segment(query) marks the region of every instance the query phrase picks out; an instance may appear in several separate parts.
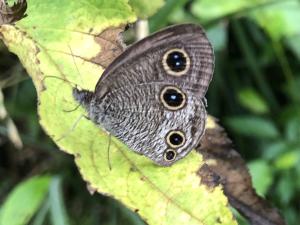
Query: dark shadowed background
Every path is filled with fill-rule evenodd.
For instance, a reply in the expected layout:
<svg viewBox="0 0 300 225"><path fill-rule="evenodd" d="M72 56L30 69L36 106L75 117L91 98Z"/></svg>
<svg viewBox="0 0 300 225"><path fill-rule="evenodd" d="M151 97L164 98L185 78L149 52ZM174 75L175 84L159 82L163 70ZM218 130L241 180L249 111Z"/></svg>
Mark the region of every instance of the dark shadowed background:
<svg viewBox="0 0 300 225"><path fill-rule="evenodd" d="M281 211L289 225L298 225L300 220L300 73L300 2L296 0L277 1L211 0L167 0L164 6L149 19L150 31L155 31L168 25L189 22L200 24L206 29L215 49L216 61L214 78L207 94L209 114L219 119L220 124L224 127L233 141L235 148L248 163L256 190ZM46 198L41 206L34 211L34 216L30 224L59 224L60 220L67 224L93 225L98 224L112 225L117 224L143 224L138 217L113 200L98 194L90 195L76 168L72 157L58 150L51 140L43 131L38 122L36 93L33 85L16 56L9 52L0 40L0 210L8 195L24 179L43 174L54 177L49 187L50 198ZM247 224L243 219L239 218L239 224Z"/></svg>

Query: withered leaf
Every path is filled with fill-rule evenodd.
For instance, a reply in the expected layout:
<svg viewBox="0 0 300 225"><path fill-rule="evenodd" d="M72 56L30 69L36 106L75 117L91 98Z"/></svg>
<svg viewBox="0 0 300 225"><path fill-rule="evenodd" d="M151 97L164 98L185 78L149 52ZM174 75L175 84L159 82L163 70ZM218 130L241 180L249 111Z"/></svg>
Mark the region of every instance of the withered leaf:
<svg viewBox="0 0 300 225"><path fill-rule="evenodd" d="M0 0L0 26L4 24L11 24L17 21L18 21L26 16L25 11L26 13L27 5L27 1L25 0L19 0L16 2L11 6L8 5L7 0Z"/></svg>
<svg viewBox="0 0 300 225"><path fill-rule="evenodd" d="M286 224L276 208L272 207L267 201L258 195L252 185L251 177L244 161L238 152L233 149L231 140L227 136L223 128L218 125L213 128L207 130L197 150L197 151L203 155L206 164L199 169L198 174L201 178L201 182L206 184L210 189L221 183L223 186L225 195L228 197L229 203L248 219L251 225L282 225Z"/></svg>
<svg viewBox="0 0 300 225"><path fill-rule="evenodd" d="M95 36L95 41L101 46L102 50L99 54L90 60L90 61L103 67L104 68L108 67L109 64L123 52L126 46L124 44L121 36L124 29L124 25L119 27L113 27L105 30L101 32L101 34Z"/></svg>

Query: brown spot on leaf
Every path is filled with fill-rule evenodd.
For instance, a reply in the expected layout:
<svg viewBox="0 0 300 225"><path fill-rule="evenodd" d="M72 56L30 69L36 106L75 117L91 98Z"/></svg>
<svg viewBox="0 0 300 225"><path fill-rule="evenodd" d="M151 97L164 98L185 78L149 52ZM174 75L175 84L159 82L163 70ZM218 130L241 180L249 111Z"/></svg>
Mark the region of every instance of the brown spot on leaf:
<svg viewBox="0 0 300 225"><path fill-rule="evenodd" d="M209 190L213 190L215 187L219 185L221 181L220 180L220 176L215 173L211 170L207 164L205 164L198 170L197 174L201 177L201 184L203 184L207 186Z"/></svg>
<svg viewBox="0 0 300 225"><path fill-rule="evenodd" d="M118 56L124 51L125 46L123 43L120 33L123 32L123 27L119 27L117 28L110 28L105 30L95 37L95 41L101 46L101 52L95 57L90 60L93 62L101 65L105 68Z"/></svg>
<svg viewBox="0 0 300 225"><path fill-rule="evenodd" d="M137 172L137 169L133 167L130 167L130 170L128 171L133 172Z"/></svg>
<svg viewBox="0 0 300 225"><path fill-rule="evenodd" d="M214 182L214 176L219 176L220 180L219 181L223 186L225 195L228 197L230 204L249 220L252 225L282 225L286 224L276 208L272 207L266 200L257 195L252 185L251 177L244 161L239 154L232 147L232 143L222 127L217 125L212 129L207 129L201 141L201 144L195 149L202 154L206 163L202 168L200 168L197 174L201 177L201 182L205 183L208 187L212 187L218 182Z"/></svg>
<svg viewBox="0 0 300 225"><path fill-rule="evenodd" d="M216 217L216 222L217 224L221 224L221 220L219 216L217 219Z"/></svg>

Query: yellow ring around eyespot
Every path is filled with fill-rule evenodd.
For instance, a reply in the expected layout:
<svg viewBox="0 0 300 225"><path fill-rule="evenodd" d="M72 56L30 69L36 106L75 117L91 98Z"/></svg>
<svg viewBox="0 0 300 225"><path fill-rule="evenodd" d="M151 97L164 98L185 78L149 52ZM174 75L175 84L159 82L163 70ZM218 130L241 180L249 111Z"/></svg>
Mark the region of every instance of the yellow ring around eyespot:
<svg viewBox="0 0 300 225"><path fill-rule="evenodd" d="M177 48L176 48L169 50L164 54L162 62L163 67L166 73L173 76L181 76L187 73L190 67L190 59L188 55L185 50ZM167 62L167 58L170 53L174 52L177 51L183 54L186 59L186 66L184 70L179 72L172 71L168 65Z"/></svg>
<svg viewBox="0 0 300 225"><path fill-rule="evenodd" d="M164 153L164 160L170 162L175 160L177 155L177 152L175 150L171 149L167 149ZM169 152L171 151L175 154L174 155L173 159L170 159L170 160L166 158L166 154Z"/></svg>
<svg viewBox="0 0 300 225"><path fill-rule="evenodd" d="M186 95L178 88L174 86L165 86L162 90L160 94L160 99L164 106L168 109L173 111L178 110L184 107L186 103ZM171 89L175 90L182 95L183 99L182 103L178 106L171 106L167 104L163 98L163 96L168 89Z"/></svg>
<svg viewBox="0 0 300 225"><path fill-rule="evenodd" d="M168 145L172 148L177 148L182 147L185 143L186 139L184 133L182 131L178 130L173 130L171 131L167 134L166 141ZM180 145L175 145L170 142L170 138L172 134L179 134L182 138L183 139L182 143L178 144Z"/></svg>

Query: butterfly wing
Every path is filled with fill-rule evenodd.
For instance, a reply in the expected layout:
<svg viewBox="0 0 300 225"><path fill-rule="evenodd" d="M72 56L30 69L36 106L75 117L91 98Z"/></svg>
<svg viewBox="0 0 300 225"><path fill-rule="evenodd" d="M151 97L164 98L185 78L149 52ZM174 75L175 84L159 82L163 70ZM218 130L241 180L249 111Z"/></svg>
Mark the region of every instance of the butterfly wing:
<svg viewBox="0 0 300 225"><path fill-rule="evenodd" d="M148 157L158 164L167 166L182 158L194 148L199 142L205 127L206 114L204 102L204 97L213 74L214 59L212 47L201 27L190 24L186 24L171 27L156 33L133 45L126 50L105 70L97 85L88 111L92 120L113 134L135 151Z"/></svg>

